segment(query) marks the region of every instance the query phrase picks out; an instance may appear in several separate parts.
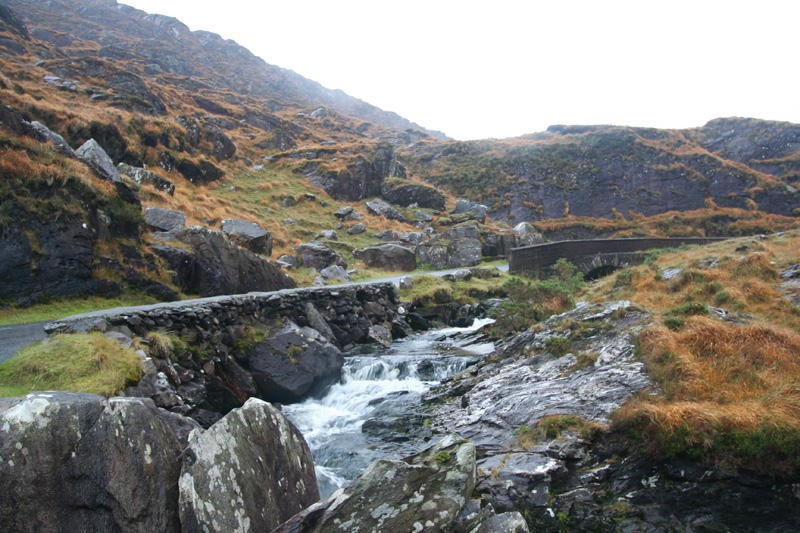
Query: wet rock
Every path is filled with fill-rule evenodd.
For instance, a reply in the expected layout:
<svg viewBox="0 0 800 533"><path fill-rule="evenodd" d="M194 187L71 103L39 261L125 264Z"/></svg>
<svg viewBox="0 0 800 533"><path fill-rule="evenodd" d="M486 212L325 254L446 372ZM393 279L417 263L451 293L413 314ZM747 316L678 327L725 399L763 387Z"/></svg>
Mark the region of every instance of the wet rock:
<svg viewBox="0 0 800 533"><path fill-rule="evenodd" d="M112 160L99 144L93 139L88 139L76 152L77 157L82 161L99 177L108 181L115 182L121 181L121 177Z"/></svg>
<svg viewBox="0 0 800 533"><path fill-rule="evenodd" d="M374 463L355 480L335 493L329 498L310 507L275 529L273 533L300 533L316 531L422 531L447 531L456 520L469 499L475 482L475 450L472 444L455 435L449 435L433 446L415 455L396 461L379 460Z"/></svg>
<svg viewBox="0 0 800 533"><path fill-rule="evenodd" d="M334 383L340 379L344 360L340 351L317 331L311 328L301 328L294 322L288 321L281 325L275 323L267 329L267 338L256 344L247 356L248 364L259 390L260 397L273 402L290 403L300 401L306 396L322 394Z"/></svg>
<svg viewBox="0 0 800 533"><path fill-rule="evenodd" d="M391 344L393 340L391 333L388 329L383 326L379 325L374 325L369 327L368 333L368 337L372 340L382 345L387 346Z"/></svg>
<svg viewBox="0 0 800 533"><path fill-rule="evenodd" d="M140 185L145 184L151 184L156 190L160 190L165 192L171 196L174 195L175 185L170 181L162 177L155 173L142 168L131 166L121 162L117 167L119 172L128 176Z"/></svg>
<svg viewBox="0 0 800 533"><path fill-rule="evenodd" d="M273 239L271 232L254 223L242 220L232 219L226 219L221 222L221 228L223 233L231 240L243 247L255 253L270 256L272 251Z"/></svg>
<svg viewBox="0 0 800 533"><path fill-rule="evenodd" d="M335 265L346 268L347 264L339 253L320 242L312 241L312 242L300 244L294 250L301 266L305 268L313 268L321 270L330 266Z"/></svg>
<svg viewBox="0 0 800 533"><path fill-rule="evenodd" d="M149 398L106 398L89 394L61 392L31 393L0 411L0 454L3 458L3 467L0 471L0 518L4 529L16 531L179 531L180 527L177 502L181 457L189 432L197 426L192 420L158 409Z"/></svg>
<svg viewBox="0 0 800 533"><path fill-rule="evenodd" d="M353 256L365 262L369 267L378 268L391 271L413 271L416 267L416 258L414 252L407 248L398 244L387 243L381 244L373 245L363 249L357 249L353 251Z"/></svg>
<svg viewBox="0 0 800 533"><path fill-rule="evenodd" d="M189 436L189 447L180 478L180 514L183 531L269 531L298 512L316 502L319 498L313 462L308 446L300 433L280 412L264 401L251 398L240 408L232 411L205 431L197 429Z"/></svg>
<svg viewBox="0 0 800 533"><path fill-rule="evenodd" d="M153 230L165 232L174 232L179 231L185 228L186 217L184 212L154 207L150 207L145 209L145 222Z"/></svg>

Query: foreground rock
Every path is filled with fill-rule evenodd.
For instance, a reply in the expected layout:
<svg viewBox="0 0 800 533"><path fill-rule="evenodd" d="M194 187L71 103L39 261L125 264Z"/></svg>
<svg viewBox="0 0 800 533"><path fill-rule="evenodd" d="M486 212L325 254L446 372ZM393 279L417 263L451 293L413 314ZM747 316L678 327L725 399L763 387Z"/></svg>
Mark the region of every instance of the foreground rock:
<svg viewBox="0 0 800 533"><path fill-rule="evenodd" d="M389 271L413 271L416 267L416 257L414 252L403 246L396 244L388 243L373 245L363 249L353 250L354 257L362 260L368 267L375 268L379 268Z"/></svg>
<svg viewBox="0 0 800 533"><path fill-rule="evenodd" d="M267 403L256 399L249 399L242 408L236 409L205 431L198 429L191 433L187 452L180 479L180 516L183 532L214 531L269 531L296 513L316 502L319 498L313 463L309 448L299 431L278 411Z"/></svg>
<svg viewBox="0 0 800 533"><path fill-rule="evenodd" d="M0 455L4 463L0 473L0 522L7 531L179 531L178 488L182 453L186 445L189 432L197 426L189 419L156 408L151 400L138 398L114 398L107 400L100 396L80 393L48 392L31 394L0 412Z"/></svg>
<svg viewBox="0 0 800 533"><path fill-rule="evenodd" d="M273 533L291 533L340 531L344 532L361 531L447 531L458 518L469 499L475 484L475 448L471 443L456 435L449 435L437 444L415 455L396 461L379 460L374 463L355 480L335 493L329 498L310 507L275 529Z"/></svg>
<svg viewBox="0 0 800 533"><path fill-rule="evenodd" d="M479 228L473 225L456 226L447 230L440 235L435 236L426 242L417 245L416 252L420 263L430 265L435 269L454 268L477 265L482 260L482 251L481 234Z"/></svg>

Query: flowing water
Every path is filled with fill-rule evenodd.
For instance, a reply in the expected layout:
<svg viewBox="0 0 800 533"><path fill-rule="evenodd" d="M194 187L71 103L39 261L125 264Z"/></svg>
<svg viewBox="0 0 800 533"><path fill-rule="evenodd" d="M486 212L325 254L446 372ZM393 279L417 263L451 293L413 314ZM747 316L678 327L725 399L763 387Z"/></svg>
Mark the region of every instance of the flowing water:
<svg viewBox="0 0 800 533"><path fill-rule="evenodd" d="M283 407L283 412L301 431L308 443L314 458L320 490L323 498L348 481L355 478L374 460L382 458L396 458L416 451L401 439L390 442L381 441L362 433L362 425L370 418L411 413L418 408L421 395L444 378L460 372L493 349L492 343L478 342L470 334L493 320L476 320L471 328L449 328L427 332L396 341L387 347L376 345L362 346L346 354L342 381L332 387L324 397Z"/></svg>

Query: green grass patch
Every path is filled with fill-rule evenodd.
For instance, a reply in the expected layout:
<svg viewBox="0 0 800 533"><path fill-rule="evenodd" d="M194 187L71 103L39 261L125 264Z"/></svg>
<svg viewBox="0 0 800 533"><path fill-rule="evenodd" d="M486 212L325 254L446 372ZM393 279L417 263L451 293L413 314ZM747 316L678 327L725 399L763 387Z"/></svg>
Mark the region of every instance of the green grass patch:
<svg viewBox="0 0 800 533"><path fill-rule="evenodd" d="M588 421L574 414L567 415L555 415L545 417L539 420L535 427L531 427L523 425L516 429L513 434L517 439L517 443L522 447L528 449L545 440L552 439L562 439L564 431L571 431L576 433L582 438L587 440L593 438L603 427L596 423Z"/></svg>
<svg viewBox="0 0 800 533"><path fill-rule="evenodd" d="M134 383L141 379L143 368L142 358L133 349L124 347L118 342L99 333L58 335L37 344L24 348L14 357L0 366L0 396L21 396L33 391L50 390L61 390L99 394L108 397L117 394L129 383Z"/></svg>
<svg viewBox="0 0 800 533"><path fill-rule="evenodd" d="M0 325L17 324L21 323L54 320L74 315L118 307L138 306L159 303L159 299L140 293L129 293L116 298L88 297L83 296L58 299L47 303L33 305L29 307L20 307L12 305L0 310Z"/></svg>

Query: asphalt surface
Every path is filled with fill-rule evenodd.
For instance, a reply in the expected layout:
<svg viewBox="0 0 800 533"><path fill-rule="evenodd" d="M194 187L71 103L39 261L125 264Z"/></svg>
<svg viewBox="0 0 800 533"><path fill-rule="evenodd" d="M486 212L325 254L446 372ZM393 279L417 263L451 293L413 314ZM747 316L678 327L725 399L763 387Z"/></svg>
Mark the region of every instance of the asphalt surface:
<svg viewBox="0 0 800 533"><path fill-rule="evenodd" d="M0 365L15 355L23 348L47 337L43 327L52 321L44 321L28 323L0 326ZM401 278L410 275L419 274L420 272L412 273L381 278L365 282L345 283L341 285L351 285L369 283L379 283L390 282L398 286ZM427 272L423 273L441 276L453 273L464 268ZM502 271L508 271L508 264L495 267Z"/></svg>
<svg viewBox="0 0 800 533"><path fill-rule="evenodd" d="M47 337L43 327L51 321L36 322L1 326L0 327L0 364L12 357L21 349L35 342L42 340Z"/></svg>

